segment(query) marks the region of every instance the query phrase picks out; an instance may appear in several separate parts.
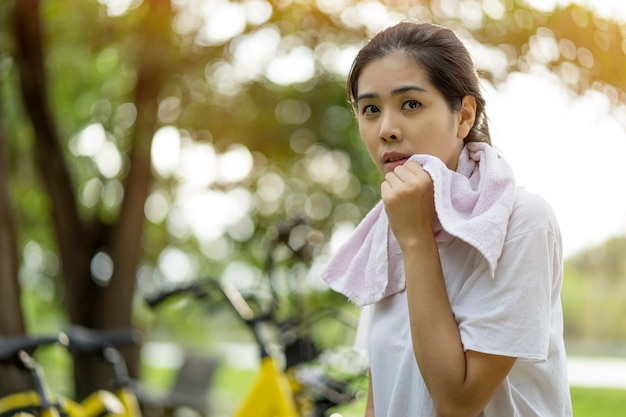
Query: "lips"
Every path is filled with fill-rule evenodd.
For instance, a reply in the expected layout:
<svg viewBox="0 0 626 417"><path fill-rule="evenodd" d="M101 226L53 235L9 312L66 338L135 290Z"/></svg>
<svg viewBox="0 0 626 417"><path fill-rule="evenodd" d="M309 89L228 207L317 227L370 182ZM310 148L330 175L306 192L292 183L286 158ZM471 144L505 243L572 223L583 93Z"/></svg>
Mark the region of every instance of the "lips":
<svg viewBox="0 0 626 417"><path fill-rule="evenodd" d="M385 168L386 172L392 172L396 167L404 164L410 156L410 155L394 152L384 153L381 159Z"/></svg>

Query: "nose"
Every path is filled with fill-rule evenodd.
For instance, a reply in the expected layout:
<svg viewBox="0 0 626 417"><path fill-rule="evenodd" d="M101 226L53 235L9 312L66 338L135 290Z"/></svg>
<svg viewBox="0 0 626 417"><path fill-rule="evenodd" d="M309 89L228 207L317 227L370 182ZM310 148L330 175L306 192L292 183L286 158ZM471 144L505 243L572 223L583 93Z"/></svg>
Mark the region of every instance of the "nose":
<svg viewBox="0 0 626 417"><path fill-rule="evenodd" d="M397 141L402 140L402 131L400 125L392 113L387 113L381 117L381 122L379 134L380 139L384 142Z"/></svg>

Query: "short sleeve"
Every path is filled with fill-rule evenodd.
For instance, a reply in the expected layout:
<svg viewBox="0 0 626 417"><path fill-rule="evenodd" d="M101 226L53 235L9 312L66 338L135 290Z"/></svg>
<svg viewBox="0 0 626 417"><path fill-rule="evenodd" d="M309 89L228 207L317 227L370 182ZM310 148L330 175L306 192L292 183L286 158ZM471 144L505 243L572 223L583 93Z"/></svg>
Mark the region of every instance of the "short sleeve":
<svg viewBox="0 0 626 417"><path fill-rule="evenodd" d="M526 221L526 226L513 228L512 235L507 238L493 278L484 258L459 288L455 300L451 302L465 350L515 357L523 360L546 361L548 353L553 313L555 308L562 278L560 233L551 221L553 213L532 209L520 210L527 215L517 214L517 219L523 223L528 216L537 215L539 220Z"/></svg>

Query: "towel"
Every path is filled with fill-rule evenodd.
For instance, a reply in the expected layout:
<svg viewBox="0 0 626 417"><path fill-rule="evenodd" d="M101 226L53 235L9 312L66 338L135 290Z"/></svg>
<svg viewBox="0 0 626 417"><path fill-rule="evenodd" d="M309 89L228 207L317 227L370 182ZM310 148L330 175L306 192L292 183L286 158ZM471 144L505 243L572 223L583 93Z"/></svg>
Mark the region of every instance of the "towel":
<svg viewBox="0 0 626 417"><path fill-rule="evenodd" d="M488 262L493 277L502 250L515 197L515 178L509 163L487 143L471 142L464 147L460 155L456 171L452 171L437 157L421 154L410 156L409 161L417 161L431 177L433 182L436 219L433 226L437 245L443 245L456 237L476 248ZM405 287L402 253L390 229L383 202L381 200L363 219L352 234L332 258L322 272L322 277L332 289L344 295L357 305L362 306L374 303L385 297L402 291Z"/></svg>

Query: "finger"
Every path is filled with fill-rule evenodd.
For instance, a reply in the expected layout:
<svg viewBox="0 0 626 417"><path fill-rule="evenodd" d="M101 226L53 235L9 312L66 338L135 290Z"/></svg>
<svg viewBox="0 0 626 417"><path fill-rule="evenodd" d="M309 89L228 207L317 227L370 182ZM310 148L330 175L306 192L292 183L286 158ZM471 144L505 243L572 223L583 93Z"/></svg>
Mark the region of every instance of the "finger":
<svg viewBox="0 0 626 417"><path fill-rule="evenodd" d="M401 182L395 177L389 181L385 181L381 183L381 197L385 204L389 203L390 201L395 200L398 196L400 191L401 193L402 187Z"/></svg>
<svg viewBox="0 0 626 417"><path fill-rule="evenodd" d="M415 161L409 161L402 166L406 168L406 169L415 174L423 173L424 171L422 165Z"/></svg>
<svg viewBox="0 0 626 417"><path fill-rule="evenodd" d="M422 167L418 163L412 162L407 167L406 165L397 167L394 171L394 173L401 181L406 182L413 182L418 179L423 175L424 171Z"/></svg>
<svg viewBox="0 0 626 417"><path fill-rule="evenodd" d="M404 167L408 173L409 171L411 175L402 175L404 181L415 181L419 183L432 183L432 178L429 172L424 169L423 166L418 163L413 161L409 161Z"/></svg>
<svg viewBox="0 0 626 417"><path fill-rule="evenodd" d="M404 166L399 166L394 169L393 174L397 177L402 181L404 181L413 174Z"/></svg>
<svg viewBox="0 0 626 417"><path fill-rule="evenodd" d="M386 200L388 196L392 193L392 187L387 181L383 181L381 184L381 196L383 200Z"/></svg>
<svg viewBox="0 0 626 417"><path fill-rule="evenodd" d="M387 173L385 176L385 183L387 183L391 190L398 192L412 188L414 184L419 183L418 175L413 173L407 169L398 167L394 172Z"/></svg>

